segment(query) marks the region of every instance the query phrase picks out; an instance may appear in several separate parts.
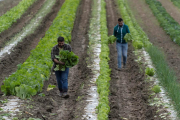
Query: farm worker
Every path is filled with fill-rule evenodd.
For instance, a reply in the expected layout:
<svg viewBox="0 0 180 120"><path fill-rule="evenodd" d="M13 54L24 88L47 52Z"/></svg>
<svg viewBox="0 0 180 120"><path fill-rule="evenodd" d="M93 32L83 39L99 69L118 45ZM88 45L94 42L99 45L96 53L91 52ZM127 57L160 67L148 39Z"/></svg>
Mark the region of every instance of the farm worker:
<svg viewBox="0 0 180 120"><path fill-rule="evenodd" d="M118 55L118 65L117 70L121 70L122 69L121 64L121 56L123 56L123 68L127 67L126 66L127 56L128 47L128 43L124 40L124 35L125 37L126 33L130 33L128 26L125 24L124 23L122 18L119 18L118 21L118 26L117 24L114 28L114 36L117 38L116 43L116 47Z"/></svg>
<svg viewBox="0 0 180 120"><path fill-rule="evenodd" d="M60 94L59 95L64 98L68 98L70 96L67 94L68 90L68 80L69 68L66 68L65 71L54 71L55 68L57 64L63 65L66 64L58 60L55 56L55 55L59 55L60 50L69 50L67 51L71 52L71 46L67 44L64 43L64 38L62 37L58 37L57 42L59 43L53 47L51 52L51 56L52 60L54 63L53 67L52 68L52 69L55 73L57 81L59 92L60 90Z"/></svg>

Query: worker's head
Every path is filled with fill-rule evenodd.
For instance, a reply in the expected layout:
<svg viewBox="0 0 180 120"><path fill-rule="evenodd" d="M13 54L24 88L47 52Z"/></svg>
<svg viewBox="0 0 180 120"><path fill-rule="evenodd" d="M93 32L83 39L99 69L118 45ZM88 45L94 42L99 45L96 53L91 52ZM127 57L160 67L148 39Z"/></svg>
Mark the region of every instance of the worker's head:
<svg viewBox="0 0 180 120"><path fill-rule="evenodd" d="M57 42L58 42L58 46L62 48L64 45L64 38L62 37L58 37Z"/></svg>
<svg viewBox="0 0 180 120"><path fill-rule="evenodd" d="M121 28L123 25L123 20L124 19L120 18L118 20L118 24Z"/></svg>

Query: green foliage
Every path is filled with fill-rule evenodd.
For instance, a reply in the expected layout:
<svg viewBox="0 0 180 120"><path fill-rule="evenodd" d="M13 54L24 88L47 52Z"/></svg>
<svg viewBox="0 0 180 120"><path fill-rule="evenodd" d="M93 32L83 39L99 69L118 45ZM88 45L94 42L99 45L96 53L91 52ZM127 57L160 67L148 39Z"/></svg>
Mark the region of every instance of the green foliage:
<svg viewBox="0 0 180 120"><path fill-rule="evenodd" d="M67 43L70 41L71 37L71 31L73 28L77 7L78 7L80 0L66 0L62 6L60 10L49 29L46 33L44 37L39 43L36 47L36 48L31 51L31 54L25 62L21 65L17 71L3 81L4 83L5 84L1 86L1 90L5 95L12 94L10 95L15 95L21 98L28 98L33 95L34 95L38 92L41 92L42 90L43 85L44 81L48 79L50 75L51 68L53 63L51 59L51 50L53 46L57 44L57 41L56 41L59 36L64 36Z"/></svg>
<svg viewBox="0 0 180 120"><path fill-rule="evenodd" d="M108 63L110 59L109 56L109 51L108 42L109 44L108 37L107 21L106 18L106 10L105 8L106 4L104 0L101 0L101 14L100 23L101 29L100 27L101 37L101 45L100 62L100 74L96 82L97 86L98 86L99 100L99 105L97 106L98 120L108 120L108 115L110 111L109 100L108 95L109 97L109 89L110 83L108 82L112 79L110 78L111 70Z"/></svg>
<svg viewBox="0 0 180 120"><path fill-rule="evenodd" d="M156 85L154 87L153 85L152 91L156 93L156 94L161 92L160 86Z"/></svg>
<svg viewBox="0 0 180 120"><path fill-rule="evenodd" d="M133 45L136 49L142 49L143 47L143 43L140 41L135 41L134 40Z"/></svg>
<svg viewBox="0 0 180 120"><path fill-rule="evenodd" d="M151 43L150 43L148 38L145 33L142 29L138 24L131 12L128 6L127 7L127 3L123 0L117 0L118 2L119 9L121 12L121 16L123 17L125 24L127 24L130 30L131 36L133 38L130 38L134 41L132 41L133 45L136 49L141 49L142 47L146 47L151 45Z"/></svg>
<svg viewBox="0 0 180 120"><path fill-rule="evenodd" d="M39 96L44 97L45 97L45 94L44 93L40 93Z"/></svg>
<svg viewBox="0 0 180 120"><path fill-rule="evenodd" d="M174 4L176 6L179 8L180 8L180 1L178 0L171 0Z"/></svg>
<svg viewBox="0 0 180 120"><path fill-rule="evenodd" d="M155 73L154 69L152 68L147 67L145 71L145 73L149 76L153 76Z"/></svg>
<svg viewBox="0 0 180 120"><path fill-rule="evenodd" d="M36 0L22 0L18 5L14 7L4 14L5 15L0 16L0 33L3 32L3 31L8 29L11 25L17 21L17 19L19 19L26 11Z"/></svg>
<svg viewBox="0 0 180 120"><path fill-rule="evenodd" d="M180 91L180 87L178 83L177 85L176 79L177 81L176 75L173 70L168 67L168 62L167 64L166 59L163 52L161 52L158 48L154 46L150 43L148 38L146 34L140 27L136 21L130 10L127 5L126 0L118 0L118 2L122 17L125 18L124 20L129 27L130 29L130 31L134 38L132 39L136 41L137 39L141 41L143 43L146 50L149 54L153 63L155 66L157 75L161 85L165 88L168 93L169 97L173 100L174 106L176 109L178 113L179 118L180 116L180 105L179 103L180 99L180 95L176 92L179 91ZM152 1L153 0L146 0L147 3L149 1L152 6L151 7L156 4L157 1L156 0L154 4ZM161 22L162 25L165 22ZM135 28L137 29L133 29L133 27ZM171 24L168 25L171 26ZM158 13L161 14L163 13ZM156 8L155 6L154 8ZM166 18L168 18L167 16ZM171 19L170 17L169 19ZM172 26L174 26L173 24ZM162 7L161 8L162 10ZM163 14L164 16L164 13Z"/></svg>
<svg viewBox="0 0 180 120"><path fill-rule="evenodd" d="M125 41L128 42L132 41L133 39L132 35L130 34L132 33L127 33L124 37Z"/></svg>
<svg viewBox="0 0 180 120"><path fill-rule="evenodd" d="M80 58L71 51L70 53L68 50L60 50L59 56L56 56L56 58L60 59L58 60L65 63L65 65L56 65L56 68L53 70L57 71L60 70L61 71L65 71L66 68L70 68L78 64L79 60L78 58Z"/></svg>
<svg viewBox="0 0 180 120"><path fill-rule="evenodd" d="M114 43L117 39L114 35L110 35L112 36L109 36L108 40L109 44L110 44Z"/></svg>
<svg viewBox="0 0 180 120"><path fill-rule="evenodd" d="M180 45L180 36L179 32L180 30L180 26L178 22L176 22L166 10L159 1L155 0L146 0L146 2L149 6L153 12L154 16L155 15L159 22L161 27L165 30L168 35L170 35L172 41Z"/></svg>

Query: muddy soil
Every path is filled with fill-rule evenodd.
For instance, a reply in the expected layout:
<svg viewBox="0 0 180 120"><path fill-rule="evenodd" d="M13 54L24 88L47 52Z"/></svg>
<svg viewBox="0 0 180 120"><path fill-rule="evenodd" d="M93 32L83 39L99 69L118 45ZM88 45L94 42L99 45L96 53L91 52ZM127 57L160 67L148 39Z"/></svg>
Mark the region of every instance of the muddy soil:
<svg viewBox="0 0 180 120"><path fill-rule="evenodd" d="M37 0L33 5L29 7L27 11L22 15L20 19L19 18L15 24L14 22L10 28L6 30L1 33L0 34L0 49L6 45L4 44L11 40L11 38L15 36L15 35L21 31L22 31L23 27L25 27L36 14L42 6L44 4L45 0Z"/></svg>
<svg viewBox="0 0 180 120"><path fill-rule="evenodd" d="M12 8L17 5L18 5L18 3L22 0L0 0L0 16L1 16L11 9Z"/></svg>
<svg viewBox="0 0 180 120"><path fill-rule="evenodd" d="M20 119L23 118L30 118L28 117L38 118L46 120L80 120L83 114L84 109L85 105L85 100L87 95L87 91L89 87L89 86L85 85L90 82L89 81L88 75L91 74L91 70L86 67L87 66L86 62L87 54L87 46L89 42L88 39L89 22L91 13L91 0L82 0L77 12L76 19L74 25L74 27L72 33L72 40L71 45L73 52L79 56L79 64L74 67L70 69L69 77L68 82L69 80L69 90L68 92L70 96L70 98L66 99L60 97L59 94L57 87L50 91L46 91L49 84L58 86L57 85L55 75L52 73L49 80L45 81L42 93L43 93L47 96L43 97L38 96L40 95L33 96L31 101L26 100L21 108L21 111L23 111L22 115L18 116ZM83 98L81 100L77 100L78 96ZM32 106L31 105L34 107L30 109L28 106Z"/></svg>
<svg viewBox="0 0 180 120"><path fill-rule="evenodd" d="M148 36L151 42L156 46L160 48L164 53L166 57L166 61L167 61L169 66L175 71L178 81L179 83L180 81L180 77L179 70L180 72L180 67L177 66L180 66L180 46L175 43L171 40L169 35L166 34L164 30L160 27L158 22L156 18L153 14L149 7L145 2L145 0L132 0L134 1L128 0L128 3L132 10L135 16L135 18L139 21L137 21L146 33Z"/></svg>
<svg viewBox="0 0 180 120"><path fill-rule="evenodd" d="M129 44L128 55L127 68L122 70L123 71L118 71L115 69L117 66L117 53L116 49L115 44L109 45L110 49L110 60L109 65L110 63L110 68L112 69L110 87L110 94L109 98L110 102L110 108L109 120L126 120L124 119L133 120L160 120L160 118L153 118L155 117L157 108L148 105L148 98L149 94L148 89L147 91L148 86L145 82L145 79L144 72L140 72L140 69L138 65L139 64L134 61L136 59L133 52L133 48L130 42ZM115 0L110 1L106 0L107 4L107 15L109 35L112 35L114 26L117 24L117 20L120 16L118 12L119 10L116 9L117 7L115 3Z"/></svg>
<svg viewBox="0 0 180 120"><path fill-rule="evenodd" d="M161 2L162 5L166 10L174 19L175 20L180 24L180 9L173 4L174 3L169 0L159 0L157 1Z"/></svg>
<svg viewBox="0 0 180 120"><path fill-rule="evenodd" d="M52 22L56 16L61 6L64 2L64 0L57 0L56 4L53 7L53 8L50 13L46 15L46 16L39 27L35 30L33 34L31 34L25 38L22 42L18 43L16 47L14 47L13 52L12 50L11 54L8 54L0 60L0 86L2 85L2 81L7 77L17 70L17 65L24 62L29 56L30 55L30 51L36 47L40 39L44 37L45 33L49 28L52 23Z"/></svg>

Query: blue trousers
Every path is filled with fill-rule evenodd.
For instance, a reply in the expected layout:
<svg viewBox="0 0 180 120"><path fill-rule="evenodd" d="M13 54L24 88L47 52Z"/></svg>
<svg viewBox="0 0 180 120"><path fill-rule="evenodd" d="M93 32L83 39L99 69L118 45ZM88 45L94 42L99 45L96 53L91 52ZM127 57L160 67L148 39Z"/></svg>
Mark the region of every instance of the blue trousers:
<svg viewBox="0 0 180 120"><path fill-rule="evenodd" d="M58 88L60 92L67 92L68 90L68 80L69 68L65 68L67 69L64 71L55 71L55 73L58 85Z"/></svg>
<svg viewBox="0 0 180 120"><path fill-rule="evenodd" d="M123 56L123 64L126 64L127 58L128 44L127 43L123 44L116 42L116 46L118 54L118 68L121 68L121 56Z"/></svg>

